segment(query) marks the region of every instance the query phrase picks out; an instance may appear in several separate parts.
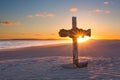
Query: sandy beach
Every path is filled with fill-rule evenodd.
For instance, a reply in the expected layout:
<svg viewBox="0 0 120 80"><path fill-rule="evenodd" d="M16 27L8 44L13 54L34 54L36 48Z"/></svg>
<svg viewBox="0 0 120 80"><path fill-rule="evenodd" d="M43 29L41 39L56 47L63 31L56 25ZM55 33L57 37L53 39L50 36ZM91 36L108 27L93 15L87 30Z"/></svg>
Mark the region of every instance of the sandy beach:
<svg viewBox="0 0 120 80"><path fill-rule="evenodd" d="M64 69L61 65L73 63L72 62L72 44L59 44L42 46L32 47L22 48L5 50L1 50L0 53L0 80L119 80L120 78L120 67L119 69L120 61L120 41L91 41L87 43L80 43L79 46L79 61L86 60L88 61L88 67L84 68L68 69Z"/></svg>

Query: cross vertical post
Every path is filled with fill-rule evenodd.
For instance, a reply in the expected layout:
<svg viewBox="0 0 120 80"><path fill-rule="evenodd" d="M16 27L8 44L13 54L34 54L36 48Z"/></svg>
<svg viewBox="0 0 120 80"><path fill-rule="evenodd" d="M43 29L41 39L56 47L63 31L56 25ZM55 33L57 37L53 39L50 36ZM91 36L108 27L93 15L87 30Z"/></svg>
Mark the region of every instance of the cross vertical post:
<svg viewBox="0 0 120 80"><path fill-rule="evenodd" d="M76 29L77 27L76 17L72 17L72 29Z"/></svg>
<svg viewBox="0 0 120 80"><path fill-rule="evenodd" d="M78 65L78 47L77 38L75 37L72 38L73 42L73 64ZM77 26L76 17L72 17L72 28L73 30L77 29Z"/></svg>

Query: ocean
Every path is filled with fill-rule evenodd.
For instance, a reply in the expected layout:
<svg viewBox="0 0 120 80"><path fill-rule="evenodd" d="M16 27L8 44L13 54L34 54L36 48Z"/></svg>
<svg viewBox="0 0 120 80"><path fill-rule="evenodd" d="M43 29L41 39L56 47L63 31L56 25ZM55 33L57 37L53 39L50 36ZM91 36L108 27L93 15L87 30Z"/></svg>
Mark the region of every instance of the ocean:
<svg viewBox="0 0 120 80"><path fill-rule="evenodd" d="M0 50L5 49L9 49L20 48L27 47L40 46L54 44L66 43L70 43L70 41L64 40L0 40Z"/></svg>

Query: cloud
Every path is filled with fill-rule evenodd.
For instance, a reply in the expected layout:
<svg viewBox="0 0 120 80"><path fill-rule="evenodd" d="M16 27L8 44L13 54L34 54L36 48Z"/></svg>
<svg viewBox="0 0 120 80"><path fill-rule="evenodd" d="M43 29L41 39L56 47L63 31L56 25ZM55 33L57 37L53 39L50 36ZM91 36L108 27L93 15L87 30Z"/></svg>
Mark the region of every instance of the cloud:
<svg viewBox="0 0 120 80"><path fill-rule="evenodd" d="M11 26L17 25L15 26L20 25L20 22L17 22L7 21L0 21L0 25Z"/></svg>
<svg viewBox="0 0 120 80"><path fill-rule="evenodd" d="M52 17L56 16L52 13L37 13L33 15L28 15L27 18L40 17Z"/></svg>
<svg viewBox="0 0 120 80"><path fill-rule="evenodd" d="M106 1L103 3L106 5L110 4L110 2Z"/></svg>
<svg viewBox="0 0 120 80"><path fill-rule="evenodd" d="M104 11L101 9L97 9L92 12L100 13Z"/></svg>
<svg viewBox="0 0 120 80"><path fill-rule="evenodd" d="M34 15L37 17L53 17L55 15L51 13L44 14L46 13L41 14L43 13L38 13Z"/></svg>
<svg viewBox="0 0 120 80"><path fill-rule="evenodd" d="M89 11L92 13L107 13L108 14L112 12L109 10L97 9Z"/></svg>
<svg viewBox="0 0 120 80"><path fill-rule="evenodd" d="M37 17L43 17L44 15L45 14L37 13L34 15Z"/></svg>
<svg viewBox="0 0 120 80"><path fill-rule="evenodd" d="M51 17L55 16L53 15L55 14L49 13L47 14L46 15L46 16Z"/></svg>
<svg viewBox="0 0 120 80"><path fill-rule="evenodd" d="M78 8L70 8L69 11L72 12L77 12L78 10Z"/></svg>
<svg viewBox="0 0 120 80"><path fill-rule="evenodd" d="M104 12L108 14L112 12L110 10L106 10L106 11Z"/></svg>
<svg viewBox="0 0 120 80"><path fill-rule="evenodd" d="M28 15L27 18L33 18L33 16L32 15Z"/></svg>

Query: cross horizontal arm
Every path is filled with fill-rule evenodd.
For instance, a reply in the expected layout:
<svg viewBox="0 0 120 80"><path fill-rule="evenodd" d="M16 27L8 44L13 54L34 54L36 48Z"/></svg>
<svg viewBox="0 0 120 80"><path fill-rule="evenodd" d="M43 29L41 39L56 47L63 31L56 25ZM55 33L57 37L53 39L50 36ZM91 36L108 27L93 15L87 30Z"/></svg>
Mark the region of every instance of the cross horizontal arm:
<svg viewBox="0 0 120 80"><path fill-rule="evenodd" d="M59 35L61 37L67 37L67 36L71 38L78 38L80 36L84 37L85 36L91 36L91 29L85 30L76 28L76 29L67 30L63 29L60 30Z"/></svg>

